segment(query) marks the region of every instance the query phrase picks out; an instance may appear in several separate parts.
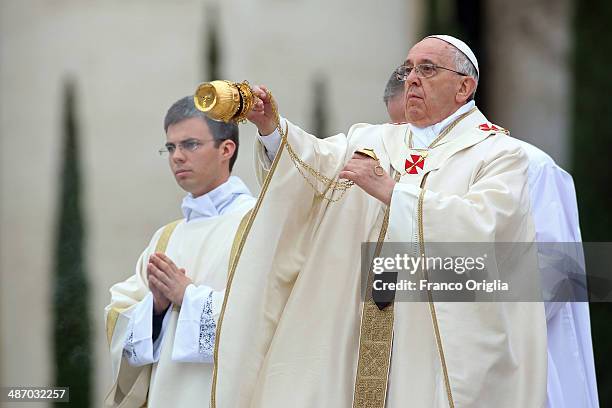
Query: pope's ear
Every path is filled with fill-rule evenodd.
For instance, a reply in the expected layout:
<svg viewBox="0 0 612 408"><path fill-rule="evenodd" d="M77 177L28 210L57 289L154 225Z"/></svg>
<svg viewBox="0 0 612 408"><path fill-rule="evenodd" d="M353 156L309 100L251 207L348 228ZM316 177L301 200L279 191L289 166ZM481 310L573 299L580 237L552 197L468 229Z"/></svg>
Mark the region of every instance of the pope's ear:
<svg viewBox="0 0 612 408"><path fill-rule="evenodd" d="M474 92L476 88L476 80L472 77L466 76L462 77L460 82L456 96L456 101L461 104L465 103Z"/></svg>

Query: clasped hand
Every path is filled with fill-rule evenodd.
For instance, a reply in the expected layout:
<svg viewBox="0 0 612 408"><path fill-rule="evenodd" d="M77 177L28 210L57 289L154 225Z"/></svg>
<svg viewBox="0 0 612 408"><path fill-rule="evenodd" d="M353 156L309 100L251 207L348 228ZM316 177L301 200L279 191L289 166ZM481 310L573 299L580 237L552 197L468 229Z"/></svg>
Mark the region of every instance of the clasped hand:
<svg viewBox="0 0 612 408"><path fill-rule="evenodd" d="M150 256L147 268L147 275L149 286L154 298L154 312L159 315L166 310L172 302L179 307L182 303L185 291L188 285L192 283L191 279L185 275L185 269L177 267L172 260L162 253L155 253Z"/></svg>
<svg viewBox="0 0 612 408"><path fill-rule="evenodd" d="M396 182L390 176L384 169L377 169L380 175L376 174L375 168L379 166L379 162L370 157L358 153L354 153L351 159L347 162L345 166L339 174L339 178L352 181L370 195L387 205L390 205L392 193Z"/></svg>

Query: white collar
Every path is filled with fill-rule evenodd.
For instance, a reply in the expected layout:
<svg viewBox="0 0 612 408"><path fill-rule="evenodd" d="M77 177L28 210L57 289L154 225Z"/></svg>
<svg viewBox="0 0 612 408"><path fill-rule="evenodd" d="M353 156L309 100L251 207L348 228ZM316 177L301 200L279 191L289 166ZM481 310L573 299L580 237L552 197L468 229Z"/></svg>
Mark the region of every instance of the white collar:
<svg viewBox="0 0 612 408"><path fill-rule="evenodd" d="M438 123L422 128L409 124L409 127L413 135L413 148L427 148L431 143L440 133L444 129L453 121L461 115L467 112L475 106L475 101L472 100L459 108L450 116Z"/></svg>
<svg viewBox="0 0 612 408"><path fill-rule="evenodd" d="M206 218L221 215L231 209L232 205L237 197L243 194L252 195L241 179L235 176L230 176L227 181L209 192L199 197L195 197L190 193L184 197L181 207L183 214L187 222L200 218Z"/></svg>

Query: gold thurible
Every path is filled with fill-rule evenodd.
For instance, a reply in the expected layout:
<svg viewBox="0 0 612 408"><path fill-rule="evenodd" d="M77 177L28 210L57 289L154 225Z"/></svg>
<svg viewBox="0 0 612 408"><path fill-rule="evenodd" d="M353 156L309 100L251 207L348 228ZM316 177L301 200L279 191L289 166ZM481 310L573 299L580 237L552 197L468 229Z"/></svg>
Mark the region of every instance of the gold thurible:
<svg viewBox="0 0 612 408"><path fill-rule="evenodd" d="M212 119L225 122L245 122L248 114L254 106L256 98L248 82L244 81L240 83L223 80L217 80L210 82L206 82L199 85L194 95L195 107ZM281 137L281 146L285 146L292 161L302 176L315 192L316 197L332 202L339 201L354 183L349 180L340 180L335 177L331 178L319 172L316 168L300 159L288 141L286 131L281 128L280 117L276 103L271 93L267 91L268 97L271 103L277 131ZM366 155L376 157L373 151L367 151ZM316 184L321 183L321 190ZM333 194L339 192L338 196Z"/></svg>
<svg viewBox="0 0 612 408"><path fill-rule="evenodd" d="M241 83L224 80L217 80L210 82L206 82L199 85L194 95L194 102L196 107L213 119L225 122L244 122L255 102L255 98L247 81Z"/></svg>

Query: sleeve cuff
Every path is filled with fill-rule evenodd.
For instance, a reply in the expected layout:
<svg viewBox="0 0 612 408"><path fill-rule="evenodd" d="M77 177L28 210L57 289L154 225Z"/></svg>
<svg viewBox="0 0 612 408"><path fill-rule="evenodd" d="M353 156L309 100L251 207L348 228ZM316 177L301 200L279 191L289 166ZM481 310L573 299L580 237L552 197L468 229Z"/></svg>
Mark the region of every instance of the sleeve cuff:
<svg viewBox="0 0 612 408"><path fill-rule="evenodd" d="M281 142L281 138L280 134L276 128L272 133L266 136L259 135L259 139L264 146L266 151L267 158L271 161L273 161L279 149ZM281 127L286 127L285 119L281 117L280 119Z"/></svg>
<svg viewBox="0 0 612 408"><path fill-rule="evenodd" d="M154 362L153 351L152 330L153 297L150 291L140 303L133 310L128 327L123 354L130 364L134 366L140 366Z"/></svg>
<svg viewBox="0 0 612 408"><path fill-rule="evenodd" d="M217 321L220 306L214 304L219 303L219 293L207 286L196 286L191 284L186 289L177 324L172 357L173 361L186 362L212 362L213 358ZM217 318L214 315L217 308ZM221 305L223 299L221 294Z"/></svg>

